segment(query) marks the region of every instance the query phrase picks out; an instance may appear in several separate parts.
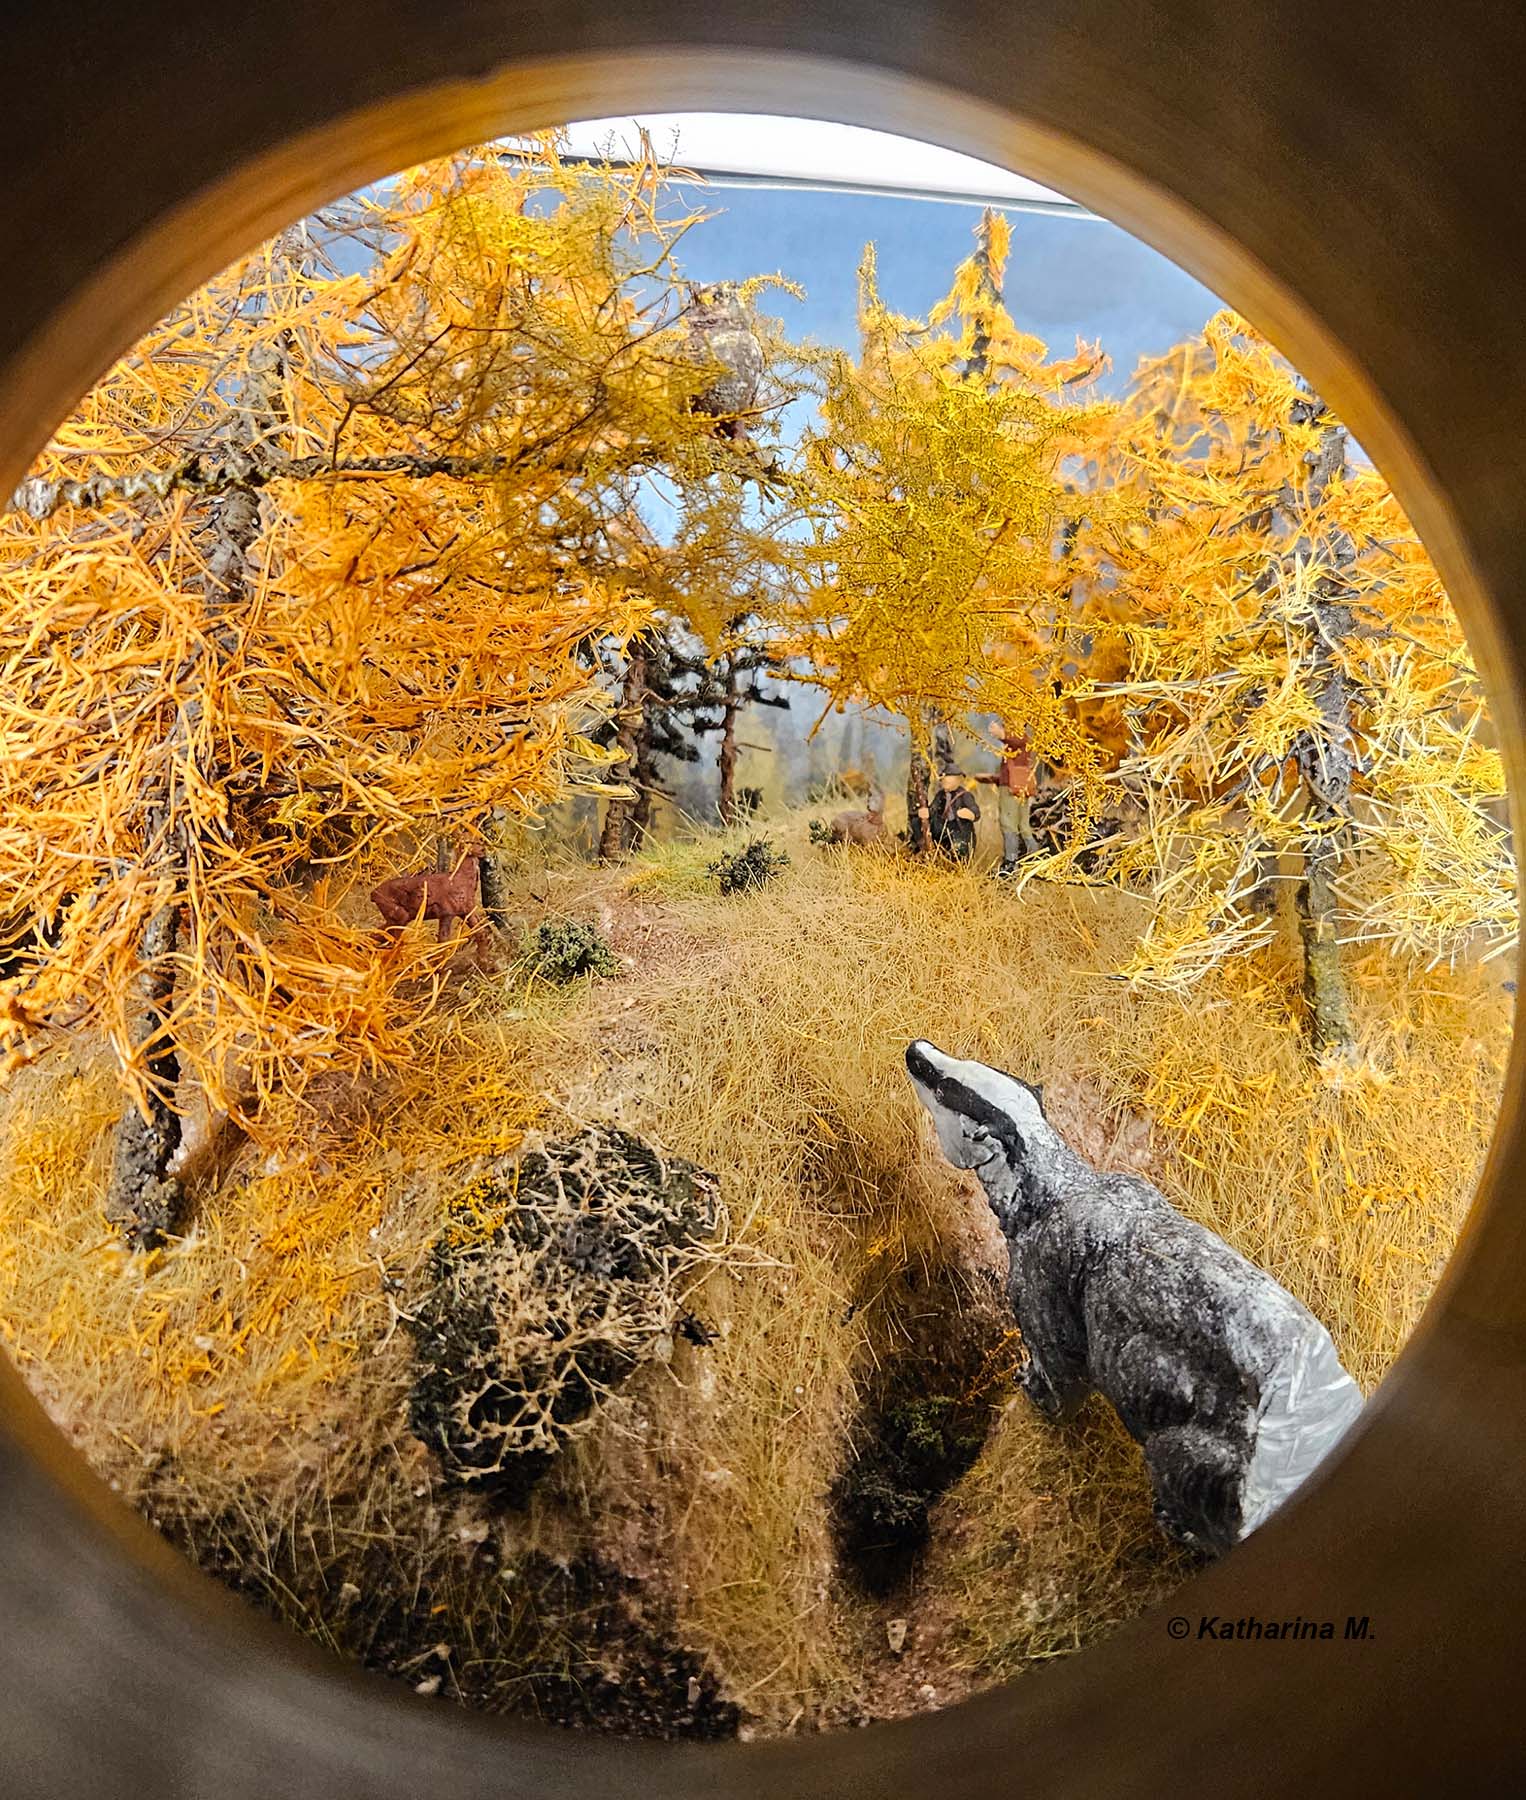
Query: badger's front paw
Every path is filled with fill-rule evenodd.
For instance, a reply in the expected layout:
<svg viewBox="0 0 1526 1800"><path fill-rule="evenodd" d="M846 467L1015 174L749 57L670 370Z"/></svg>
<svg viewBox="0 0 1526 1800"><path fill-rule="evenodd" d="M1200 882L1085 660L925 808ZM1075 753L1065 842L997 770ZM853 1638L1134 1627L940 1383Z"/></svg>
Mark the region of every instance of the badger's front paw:
<svg viewBox="0 0 1526 1800"><path fill-rule="evenodd" d="M1043 1379L1034 1375L1030 1364L1019 1378L1019 1385L1026 1398L1042 1413L1050 1419L1057 1419L1059 1411L1059 1402L1053 1391Z"/></svg>
<svg viewBox="0 0 1526 1800"><path fill-rule="evenodd" d="M1172 1543L1201 1559L1208 1560L1219 1554L1219 1550L1158 1502L1152 1506L1152 1513L1156 1526Z"/></svg>
<svg viewBox="0 0 1526 1800"><path fill-rule="evenodd" d="M1030 1359L1019 1376L1019 1385L1027 1398L1050 1420L1057 1423L1065 1422L1074 1417L1086 1395L1086 1387L1060 1388L1036 1362Z"/></svg>

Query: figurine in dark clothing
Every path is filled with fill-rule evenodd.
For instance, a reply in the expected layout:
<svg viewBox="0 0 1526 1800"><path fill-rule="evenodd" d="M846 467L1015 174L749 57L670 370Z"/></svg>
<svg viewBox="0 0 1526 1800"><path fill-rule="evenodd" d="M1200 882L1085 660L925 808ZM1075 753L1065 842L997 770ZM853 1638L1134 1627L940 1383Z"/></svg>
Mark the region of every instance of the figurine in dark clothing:
<svg viewBox="0 0 1526 1800"><path fill-rule="evenodd" d="M960 773L954 772L940 776L937 790L924 814L932 847L957 861L967 862L973 857L975 846L975 827L981 815L974 793Z"/></svg>

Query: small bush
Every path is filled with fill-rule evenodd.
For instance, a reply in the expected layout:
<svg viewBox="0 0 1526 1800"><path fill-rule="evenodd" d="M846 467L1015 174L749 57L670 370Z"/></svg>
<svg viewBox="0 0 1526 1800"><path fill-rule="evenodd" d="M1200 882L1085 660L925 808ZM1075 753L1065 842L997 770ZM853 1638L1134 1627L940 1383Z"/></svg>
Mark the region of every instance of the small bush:
<svg viewBox="0 0 1526 1800"><path fill-rule="evenodd" d="M439 1456L446 1480L521 1505L563 1444L588 1425L609 1395L682 1320L685 1298L722 1220L715 1176L622 1130L595 1126L574 1139L551 1142L466 1184L450 1207L444 1228L431 1247L426 1289L413 1313L417 1371L410 1402L411 1429Z"/></svg>
<svg viewBox="0 0 1526 1800"><path fill-rule="evenodd" d="M776 851L768 839L752 839L742 850L722 857L708 866L708 873L717 879L722 895L734 895L761 886L774 879L789 865L790 859L786 853Z"/></svg>
<svg viewBox="0 0 1526 1800"><path fill-rule="evenodd" d="M585 976L610 976L616 974L619 966L609 946L596 927L584 921L543 921L527 942L526 955L536 973L556 983L566 984Z"/></svg>

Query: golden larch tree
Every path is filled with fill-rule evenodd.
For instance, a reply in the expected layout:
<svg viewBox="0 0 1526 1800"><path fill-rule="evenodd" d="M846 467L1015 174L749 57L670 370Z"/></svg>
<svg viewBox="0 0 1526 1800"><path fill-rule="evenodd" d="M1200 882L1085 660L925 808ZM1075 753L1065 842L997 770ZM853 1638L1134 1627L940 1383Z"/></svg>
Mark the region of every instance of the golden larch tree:
<svg viewBox="0 0 1526 1800"><path fill-rule="evenodd" d="M952 736L973 712L995 712L1012 730L1026 729L1036 754L1071 770L1083 824L1098 772L1096 751L1054 689L1071 634L1071 576L1065 551L1081 500L1066 477L1067 464L1084 452L1107 410L1086 399L1086 385L1102 364L1096 352L1080 345L1074 358L1050 362L1044 343L1017 328L1001 296L1011 231L1003 216L987 211L977 228L977 249L957 270L950 291L924 321L897 316L880 298L872 247L860 269L861 354L826 358L819 421L802 446L810 535L799 554L789 647L836 704L883 708L906 722L913 747L908 803L909 841L920 850L931 756L945 773L952 765Z"/></svg>
<svg viewBox="0 0 1526 1800"><path fill-rule="evenodd" d="M1343 1062L1356 1052L1339 946L1375 942L1430 959L1508 945L1515 929L1515 867L1498 807L1504 784L1476 671L1441 582L1381 475L1353 453L1345 427L1270 345L1234 314L1223 312L1192 342L1140 367L1098 477L1117 487L1112 512L1088 526L1087 558L1124 676L1091 688L1125 720L1129 743L1119 776L1150 808L1145 842L1157 900L1154 918L1126 972L1138 980L1187 988L1221 960L1271 939L1277 877L1292 880L1303 943L1309 1028L1317 1054Z"/></svg>
<svg viewBox="0 0 1526 1800"><path fill-rule="evenodd" d="M40 1054L64 1027L104 1032L116 1051L130 1103L117 1136L111 1207L133 1244L154 1244L179 1220L179 1116L191 1091L253 1130L273 1089L297 1096L319 1071L343 1077L406 1063L415 1027L438 996L449 947L380 940L366 906L343 904L358 872L430 855L437 832L462 848L495 822L532 819L570 785L598 786L608 757L586 736L603 699L595 647L641 630L672 580L671 557L641 518L641 483L657 468L697 485L741 454L696 402L716 372L674 339L686 297L673 249L699 215L673 206L650 156L625 169L564 164L551 141L469 153L423 167L293 228L187 299L110 372L58 432L0 526L0 654L7 698L0 730L0 909L12 936L0 1025L11 1061Z"/></svg>

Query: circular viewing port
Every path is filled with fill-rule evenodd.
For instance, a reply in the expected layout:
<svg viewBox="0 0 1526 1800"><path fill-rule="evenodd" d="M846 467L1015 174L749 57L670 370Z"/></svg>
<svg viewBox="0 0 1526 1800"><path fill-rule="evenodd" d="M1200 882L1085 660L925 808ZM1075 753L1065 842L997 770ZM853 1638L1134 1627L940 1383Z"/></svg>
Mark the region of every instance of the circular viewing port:
<svg viewBox="0 0 1526 1800"><path fill-rule="evenodd" d="M611 86L589 65L433 94L307 141L334 98L270 123L288 149L229 143L245 173L158 219L8 366L18 422L96 377L19 479L4 521L0 627L8 674L0 1312L9 1356L66 1441L195 1565L384 1681L352 1686L204 1590L69 1472L18 1396L15 1533L0 1572L31 1656L16 1718L52 1788L134 1769L191 1781L320 1791L368 1766L386 1706L410 1709L369 1792L430 1772L440 1791L474 1792L509 1734L526 1793L625 1768L639 1738L798 1740L665 1762L674 1793L791 1758L791 1792L904 1785L903 1748L953 1792L1023 1757L1084 1789L1125 1765L1146 1789L1197 1718L1200 1753L1272 1706L1301 1708L1310 1738L1277 1754L1303 1776L1344 1739L1420 1767L1411 1732L1376 1723L1418 1668L1461 1706L1461 1624L1501 1625L1477 1572L1500 1563L1485 1492L1509 1462L1510 1241L1488 1209L1393 1382L1382 1385L1458 1242L1506 1078L1516 901L1503 772L1514 742L1509 683L1484 691L1453 597L1493 678L1509 664L1482 582L1507 531L1404 353L1407 315L1352 317L1308 219L1283 245L1226 205L1240 162L1185 180L1136 106L1083 147L949 102L947 138L1012 163L908 182L883 141L859 170L731 165L658 138L493 133L636 99L774 101L781 65L706 59ZM906 126L928 94L802 61L790 97L803 110ZM145 1672L88 1744L57 1729L124 1659ZM1101 217L1140 227L1247 309L1239 313ZM279 226L257 249L175 300L240 241ZM1507 1728L1493 1714L1468 1741L1485 1769ZM799 121L762 118L766 142L818 142Z"/></svg>
<svg viewBox="0 0 1526 1800"><path fill-rule="evenodd" d="M57 431L8 511L0 647L19 691L0 860L7 918L3 1328L21 1372L95 1470L198 1564L286 1623L424 1696L621 1735L714 1739L821 1730L929 1711L1072 1653L1159 1601L1261 1524L1336 1447L1429 1299L1482 1167L1508 1047L1516 891L1494 725L1457 618L1411 523L1340 417L1254 327L1137 240L1035 184L875 133L718 115L506 139L423 164L306 215L188 297L117 363ZM774 166L812 132L814 162Z"/></svg>

